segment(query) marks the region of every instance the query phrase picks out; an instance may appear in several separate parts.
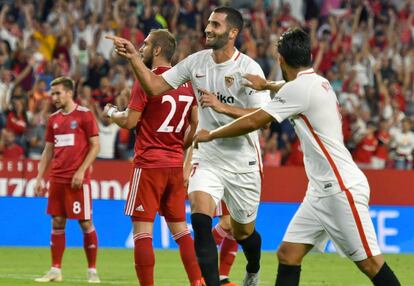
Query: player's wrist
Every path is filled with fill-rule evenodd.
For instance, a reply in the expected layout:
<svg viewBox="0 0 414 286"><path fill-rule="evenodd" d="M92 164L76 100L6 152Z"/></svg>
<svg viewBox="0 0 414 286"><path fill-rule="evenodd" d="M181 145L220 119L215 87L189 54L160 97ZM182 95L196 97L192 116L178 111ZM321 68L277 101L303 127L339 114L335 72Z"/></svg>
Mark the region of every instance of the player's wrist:
<svg viewBox="0 0 414 286"><path fill-rule="evenodd" d="M109 108L107 113L107 117L110 118L111 118L116 111L117 111L117 108L113 106Z"/></svg>

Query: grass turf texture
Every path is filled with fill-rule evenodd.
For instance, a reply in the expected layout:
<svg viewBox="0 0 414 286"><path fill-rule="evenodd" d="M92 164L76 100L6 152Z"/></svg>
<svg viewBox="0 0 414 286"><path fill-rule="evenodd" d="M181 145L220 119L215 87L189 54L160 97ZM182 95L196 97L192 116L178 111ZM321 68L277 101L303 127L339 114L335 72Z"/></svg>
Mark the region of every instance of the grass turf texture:
<svg viewBox="0 0 414 286"><path fill-rule="evenodd" d="M361 273L357 269L353 263L335 254L312 254L305 258L302 268L301 286L313 285L338 286L355 286L372 285L368 279ZM5 286L36 285L43 285L32 280L42 275L50 267L50 254L48 248L0 248L0 285ZM98 255L98 271L102 281L101 285L138 285L133 265L133 252L129 249L100 249ZM155 286L188 286L186 275L177 251L160 250L156 253ZM91 285L86 282L86 259L82 248L70 248L65 251L63 263L63 273L64 281L53 285ZM386 255L387 262L398 275L403 286L414 286L414 255L400 255ZM274 285L276 269L276 257L274 252L262 252L261 281L260 285ZM244 275L245 258L243 254L239 253L230 275L232 280L240 285Z"/></svg>

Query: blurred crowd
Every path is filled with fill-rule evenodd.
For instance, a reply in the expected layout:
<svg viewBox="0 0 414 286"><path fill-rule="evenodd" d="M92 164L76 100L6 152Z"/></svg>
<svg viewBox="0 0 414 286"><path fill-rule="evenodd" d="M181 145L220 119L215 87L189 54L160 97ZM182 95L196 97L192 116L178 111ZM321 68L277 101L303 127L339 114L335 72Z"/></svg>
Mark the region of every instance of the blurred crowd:
<svg viewBox="0 0 414 286"><path fill-rule="evenodd" d="M414 3L409 0L235 0L0 0L0 155L4 158L39 158L44 145L45 124L49 115L54 109L49 93L51 79L62 75L71 76L76 82L76 101L94 111L99 124L101 146L100 159L129 159L133 153L134 136L133 131L121 129L102 116L102 110L107 102L126 109L134 76L127 62L113 54L111 41L104 39L105 35L118 35L126 38L139 47L150 30L156 28L168 28L176 36L178 43L174 63L203 48L205 26L211 10L220 5L228 5L239 9L245 20L245 28L237 40L237 48L259 62L269 80L282 80L281 70L275 58L275 42L288 27L300 26L311 34L314 68L317 72L329 79L337 95L343 123L344 140L358 165L363 168L388 168L409 169L413 168L414 136ZM260 140L265 166L293 165L303 165L301 149L290 122L284 121L261 131Z"/></svg>

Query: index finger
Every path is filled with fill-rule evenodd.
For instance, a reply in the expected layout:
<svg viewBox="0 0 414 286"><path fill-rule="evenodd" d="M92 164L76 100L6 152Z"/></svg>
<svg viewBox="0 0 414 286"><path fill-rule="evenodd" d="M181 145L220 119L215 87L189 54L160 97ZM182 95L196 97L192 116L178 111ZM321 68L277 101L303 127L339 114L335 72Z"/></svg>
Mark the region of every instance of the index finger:
<svg viewBox="0 0 414 286"><path fill-rule="evenodd" d="M205 94L209 94L210 92L207 90L203 88L198 87L197 90Z"/></svg>

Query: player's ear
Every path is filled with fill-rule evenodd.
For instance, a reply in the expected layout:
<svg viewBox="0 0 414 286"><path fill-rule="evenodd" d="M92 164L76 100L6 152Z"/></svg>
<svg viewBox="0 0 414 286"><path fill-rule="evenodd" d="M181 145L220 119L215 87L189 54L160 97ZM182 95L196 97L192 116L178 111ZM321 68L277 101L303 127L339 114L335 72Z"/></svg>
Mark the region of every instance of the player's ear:
<svg viewBox="0 0 414 286"><path fill-rule="evenodd" d="M234 40L237 38L239 31L237 28L231 28L229 32L229 39Z"/></svg>
<svg viewBox="0 0 414 286"><path fill-rule="evenodd" d="M162 50L161 46L155 46L153 50L153 55L156 56L160 56L162 51Z"/></svg>

